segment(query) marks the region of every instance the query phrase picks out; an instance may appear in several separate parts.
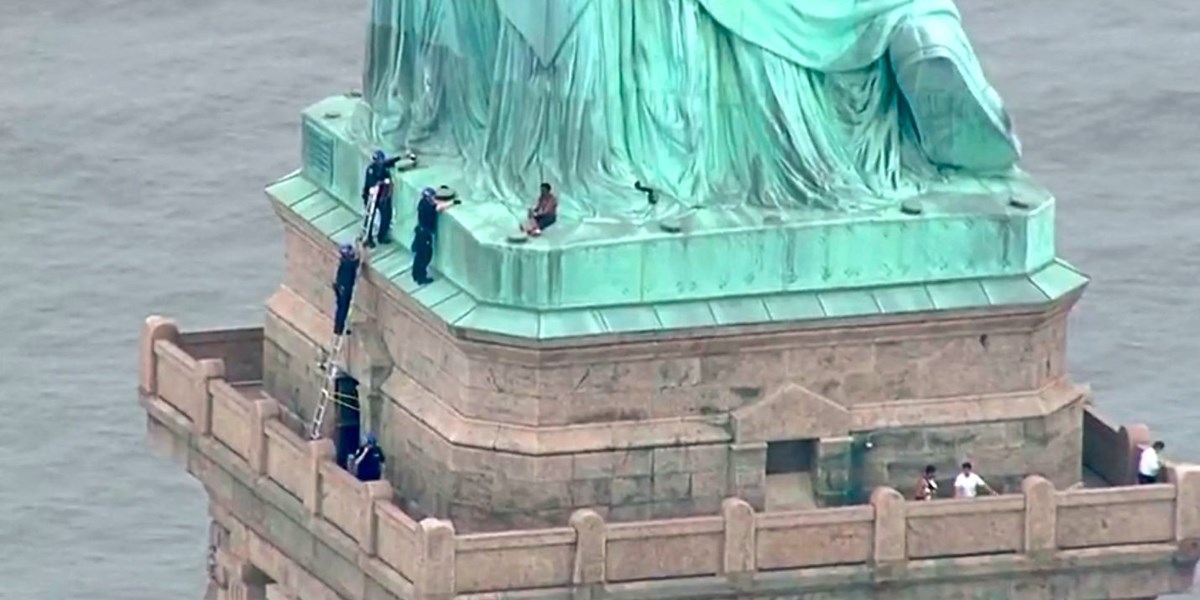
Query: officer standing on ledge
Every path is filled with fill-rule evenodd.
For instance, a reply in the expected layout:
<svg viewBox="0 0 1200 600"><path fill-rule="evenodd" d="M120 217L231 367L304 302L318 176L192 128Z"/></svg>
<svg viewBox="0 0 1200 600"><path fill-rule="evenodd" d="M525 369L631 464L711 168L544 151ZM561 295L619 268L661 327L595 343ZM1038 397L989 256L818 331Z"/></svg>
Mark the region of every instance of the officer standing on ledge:
<svg viewBox="0 0 1200 600"><path fill-rule="evenodd" d="M376 150L372 156L372 161L366 169L362 193L365 208L370 209L370 195L372 188L379 187L375 204L375 214L373 220L378 224L378 236L369 228L365 242L366 247L374 247L376 238L380 244L391 243L390 229L393 216L392 194L393 186L391 170L402 157L398 156L389 159L382 150Z"/></svg>
<svg viewBox="0 0 1200 600"><path fill-rule="evenodd" d="M428 274L428 267L432 260L434 249L434 241L437 230L437 222L439 214L454 205L460 204L460 200L438 200L436 191L432 188L425 188L422 193L417 205L417 225L414 231L414 237L411 248L413 255L412 277L418 285L425 285L434 281Z"/></svg>

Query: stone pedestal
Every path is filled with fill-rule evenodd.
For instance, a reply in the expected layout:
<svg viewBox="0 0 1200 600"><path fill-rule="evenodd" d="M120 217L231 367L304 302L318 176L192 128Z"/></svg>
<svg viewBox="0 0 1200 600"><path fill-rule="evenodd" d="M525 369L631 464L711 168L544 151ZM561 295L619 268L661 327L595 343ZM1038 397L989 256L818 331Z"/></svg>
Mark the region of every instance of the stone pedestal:
<svg viewBox="0 0 1200 600"><path fill-rule="evenodd" d="M876 309L874 316L845 316L542 339L505 336L442 319L448 304L475 301L444 278L427 287L398 287L389 276L406 267L401 250L392 248L371 256L372 269L356 289L356 322L350 342L348 370L359 380L372 425L390 459L390 476L398 494L467 531L566 524L570 512L586 507L613 521L716 513L723 499L734 494L762 509L767 450L780 442L809 440L815 449L809 470L819 505L863 502L872 487L889 484L906 494L926 463L951 478L959 463L969 459L995 488L1015 492L1026 475L1036 472L1063 489L1080 480L1084 390L1070 382L1064 370L1067 313L1083 288L1066 286L1054 298L968 309L881 313L890 297L888 290L862 291ZM289 260L285 282L268 304L264 376L266 390L303 419L311 415L321 380L309 367L331 335L327 279L334 266L333 245L308 222L282 205ZM831 308L842 291L815 297ZM625 308L662 316L665 308Z"/></svg>
<svg viewBox="0 0 1200 600"><path fill-rule="evenodd" d="M1032 472L1064 488L1080 480L1083 390L1070 382L1064 369L1067 312L1082 292L1087 278L1054 257L1054 198L1024 176L1005 179L977 194L929 194L917 212L892 207L860 213L701 208L670 217L617 221L566 216L542 237L512 245L502 203L470 198L441 216L434 266L440 276L429 286L413 284L404 240L371 251L366 275L357 286L347 369L359 382L366 418L390 458L388 476L400 496L466 531L540 525L564 526L573 510L588 509L611 521L717 513L724 498L737 495L759 510L766 506L767 470L788 463L818 505L864 503L873 486L890 485L904 493L927 463L949 476L967 459L998 489L1013 490ZM301 421L311 416L322 378L311 367L332 341L330 279L336 267L336 244L354 239L360 224L359 178L369 149L358 147L349 117L362 107L356 97L324 101L305 113L303 169L266 190L284 225L287 261L284 283L268 303L263 387ZM397 175L398 232L407 232L414 216L406 200L420 188L455 182L463 166L427 156Z"/></svg>

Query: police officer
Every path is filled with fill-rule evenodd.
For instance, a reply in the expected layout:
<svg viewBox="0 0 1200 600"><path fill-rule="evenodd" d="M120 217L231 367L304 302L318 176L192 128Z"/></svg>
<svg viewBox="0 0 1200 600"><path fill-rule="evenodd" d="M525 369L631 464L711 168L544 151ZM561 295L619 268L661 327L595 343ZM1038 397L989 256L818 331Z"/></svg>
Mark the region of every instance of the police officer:
<svg viewBox="0 0 1200 600"><path fill-rule="evenodd" d="M352 295L361 261L360 257L354 246L349 244L344 244L340 247L338 268L332 285L335 295L335 302L334 335L339 336L346 332L346 322L352 301Z"/></svg>
<svg viewBox="0 0 1200 600"><path fill-rule="evenodd" d="M368 227L366 243L367 247L374 247L376 237L381 245L391 242L390 230L393 217L392 195L393 185L391 170L402 157L387 158L385 153L380 149L373 153L371 162L366 169L362 194L364 205L369 211L370 205L370 196L372 188L379 187L375 204L375 215L368 215L369 219L375 221L378 225L378 235L374 236L373 227Z"/></svg>
<svg viewBox="0 0 1200 600"><path fill-rule="evenodd" d="M418 285L425 285L434 281L428 274L428 268L433 256L438 217L440 213L452 206L460 203L460 200L446 201L438 200L434 188L425 188L422 192L417 205L417 225L414 231L414 237L411 248L413 255L412 277Z"/></svg>
<svg viewBox="0 0 1200 600"><path fill-rule="evenodd" d="M351 464L351 471L360 481L376 481L382 478L386 458L382 450L378 445L376 437L373 433L369 433L364 444L356 452Z"/></svg>

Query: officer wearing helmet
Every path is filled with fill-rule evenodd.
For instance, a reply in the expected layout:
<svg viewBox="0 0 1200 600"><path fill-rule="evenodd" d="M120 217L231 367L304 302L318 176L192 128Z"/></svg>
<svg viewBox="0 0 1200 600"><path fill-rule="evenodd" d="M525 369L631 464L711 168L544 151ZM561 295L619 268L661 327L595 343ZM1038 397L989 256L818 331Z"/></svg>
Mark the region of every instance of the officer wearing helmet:
<svg viewBox="0 0 1200 600"><path fill-rule="evenodd" d="M375 214L368 217L378 225L378 236L368 227L366 243L367 247L374 247L376 238L380 244L390 243L391 239L390 232L393 216L392 193L393 185L391 170L402 157L398 156L389 159L382 150L376 150L372 155L372 160L365 172L362 196L365 207L370 208L370 197L372 189L378 187L377 197L375 203Z"/></svg>
<svg viewBox="0 0 1200 600"><path fill-rule="evenodd" d="M354 455L351 464L351 471L360 481L375 481L382 479L385 462L385 457L382 449L378 446L376 437L374 433L368 433L365 442Z"/></svg>
<svg viewBox="0 0 1200 600"><path fill-rule="evenodd" d="M433 281L428 272L428 268L432 260L434 249L434 241L437 230L437 222L439 214L453 205L458 204L459 200L438 200L436 192L433 188L425 188L422 192L417 205L417 226L414 231L414 238L411 249L413 253L412 277L417 284L425 285Z"/></svg>
<svg viewBox="0 0 1200 600"><path fill-rule="evenodd" d="M332 287L335 294L335 302L334 335L339 336L347 333L346 324L352 300L352 295L361 261L359 254L353 245L343 244L339 251L339 263Z"/></svg>

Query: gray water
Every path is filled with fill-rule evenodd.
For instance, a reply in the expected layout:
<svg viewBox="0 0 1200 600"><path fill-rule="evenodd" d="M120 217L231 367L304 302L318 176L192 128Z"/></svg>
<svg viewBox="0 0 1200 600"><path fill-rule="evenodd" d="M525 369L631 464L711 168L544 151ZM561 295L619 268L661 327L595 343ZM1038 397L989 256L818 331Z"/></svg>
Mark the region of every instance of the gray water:
<svg viewBox="0 0 1200 600"><path fill-rule="evenodd" d="M179 467L151 455L143 445L144 415L136 403L136 338L143 316L153 312L175 316L188 328L259 323L263 302L282 276L281 230L261 191L267 182L298 165L298 113L308 102L358 86L366 0L0 0L0 386L5 410L0 425L0 599L198 599L203 592L206 521L204 492ZM1200 172L1193 163L1200 153L1200 1L1058 0L1049 1L960 0L969 31L991 77L1014 113L1027 153L1026 166L1058 195L1060 253L1095 278L1074 316L1070 354L1074 377L1093 384L1099 406L1121 422L1145 421L1165 440L1171 453L1200 460L1200 411L1191 396L1200 386L1196 274L1200 265Z"/></svg>

